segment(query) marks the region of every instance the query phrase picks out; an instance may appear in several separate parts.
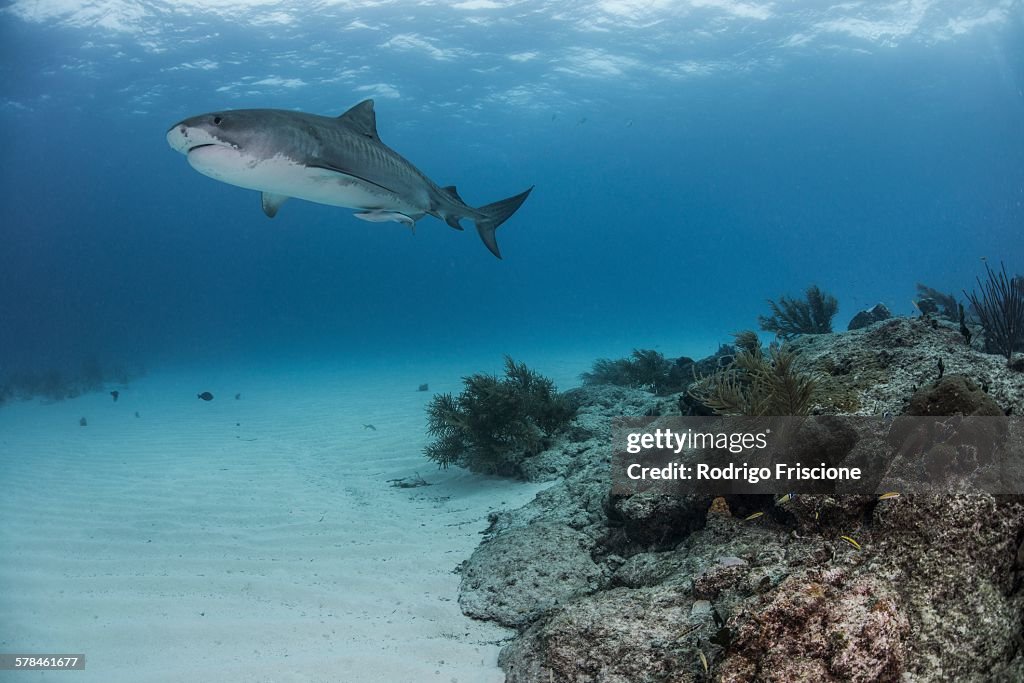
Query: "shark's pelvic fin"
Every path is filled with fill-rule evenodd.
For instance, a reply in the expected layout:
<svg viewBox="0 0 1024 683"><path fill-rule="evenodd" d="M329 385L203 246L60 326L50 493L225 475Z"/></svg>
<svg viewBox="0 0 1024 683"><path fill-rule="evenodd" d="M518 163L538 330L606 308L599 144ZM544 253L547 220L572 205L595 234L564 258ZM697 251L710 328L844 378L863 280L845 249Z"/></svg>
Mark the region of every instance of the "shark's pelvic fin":
<svg viewBox="0 0 1024 683"><path fill-rule="evenodd" d="M275 217L280 207L289 197L285 195L276 194L267 192L261 193L261 202L264 213L271 218Z"/></svg>
<svg viewBox="0 0 1024 683"><path fill-rule="evenodd" d="M452 185L441 188L447 194L462 204L466 203L457 192L456 186ZM461 231L464 229L459 222L459 217L455 215L449 215L445 217L445 222L454 229Z"/></svg>
<svg viewBox="0 0 1024 683"><path fill-rule="evenodd" d="M498 258L502 258L496 241L495 230L516 211L531 193L532 185L529 189L517 195L477 208L478 212L484 214L485 218L474 221L480 236L486 247Z"/></svg>
<svg viewBox="0 0 1024 683"><path fill-rule="evenodd" d="M348 126L353 130L361 134L378 142L380 142L377 132L374 108L374 101L371 99L367 99L354 106L336 119Z"/></svg>

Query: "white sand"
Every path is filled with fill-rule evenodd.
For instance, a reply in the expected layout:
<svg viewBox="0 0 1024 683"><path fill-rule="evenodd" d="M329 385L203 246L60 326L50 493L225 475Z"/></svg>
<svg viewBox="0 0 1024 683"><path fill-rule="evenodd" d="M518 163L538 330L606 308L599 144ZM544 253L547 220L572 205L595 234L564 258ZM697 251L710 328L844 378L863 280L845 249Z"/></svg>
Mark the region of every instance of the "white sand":
<svg viewBox="0 0 1024 683"><path fill-rule="evenodd" d="M496 664L498 642L511 632L467 619L458 609L456 567L476 547L490 511L525 504L542 487L464 473L460 470L440 471L423 457L426 393L416 392L419 382L431 382L431 391L458 391L460 376L476 369L471 363L458 370L401 366L385 374L379 368L283 375L248 368L231 375L195 371L153 374L125 387L117 404L105 393L50 404L20 401L0 409L0 651L86 653L85 672L36 674L0 672L0 680L119 681L275 681L496 682L504 679ZM387 481L419 472L432 486L408 489L394 488ZM200 390L213 391L216 400L206 403L195 397ZM557 379L571 378L581 368L573 367Z"/></svg>

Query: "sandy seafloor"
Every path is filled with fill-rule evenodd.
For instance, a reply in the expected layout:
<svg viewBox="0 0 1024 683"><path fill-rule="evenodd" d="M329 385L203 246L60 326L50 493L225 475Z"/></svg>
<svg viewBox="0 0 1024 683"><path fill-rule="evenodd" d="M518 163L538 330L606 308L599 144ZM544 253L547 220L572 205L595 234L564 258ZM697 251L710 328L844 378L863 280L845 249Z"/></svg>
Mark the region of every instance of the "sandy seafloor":
<svg viewBox="0 0 1024 683"><path fill-rule="evenodd" d="M458 566L476 547L490 511L525 504L542 486L437 468L421 455L426 437L424 407L434 391L459 391L461 377L477 370L500 371L500 355L483 365L473 360L389 365L340 362L334 368L281 369L236 365L227 369L184 368L154 371L124 386L116 404L105 391L57 402L17 401L0 408L0 652L85 653L85 672L0 672L0 680L101 682L218 681L431 681L483 683L505 679L496 665L499 642L511 632L463 617L457 604ZM569 389L594 357L588 354L571 361L538 362L535 366ZM421 474L432 486L395 489L388 481ZM216 399L204 403L195 394L211 390ZM416 390L425 381L431 392Z"/></svg>

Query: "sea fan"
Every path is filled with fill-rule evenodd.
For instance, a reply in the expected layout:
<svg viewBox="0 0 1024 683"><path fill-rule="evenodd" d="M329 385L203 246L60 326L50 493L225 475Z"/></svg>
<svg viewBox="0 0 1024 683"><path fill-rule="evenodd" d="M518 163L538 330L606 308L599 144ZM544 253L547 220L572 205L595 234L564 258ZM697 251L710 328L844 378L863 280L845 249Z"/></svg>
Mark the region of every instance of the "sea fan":
<svg viewBox="0 0 1024 683"><path fill-rule="evenodd" d="M977 278L981 294L963 291L970 300L984 331L986 348L1005 356L1010 366L1013 352L1024 343L1024 278L1018 277L1012 278L1008 277L1004 263L1000 263L1000 272L994 272L986 262L987 280L983 282Z"/></svg>
<svg viewBox="0 0 1024 683"><path fill-rule="evenodd" d="M759 316L759 322L763 330L774 332L781 338L786 339L802 334L819 334L832 332L831 321L838 309L838 303L835 297L823 292L818 286L812 285L806 291L805 300L791 299L785 296L781 297L778 303L770 300L767 302L772 310L772 316Z"/></svg>

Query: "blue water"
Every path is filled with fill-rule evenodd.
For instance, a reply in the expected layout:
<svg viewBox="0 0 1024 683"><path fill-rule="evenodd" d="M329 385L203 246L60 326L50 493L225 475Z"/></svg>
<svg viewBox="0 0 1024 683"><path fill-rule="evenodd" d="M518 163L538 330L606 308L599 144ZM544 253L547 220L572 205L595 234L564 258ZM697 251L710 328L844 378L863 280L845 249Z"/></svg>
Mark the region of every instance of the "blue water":
<svg viewBox="0 0 1024 683"><path fill-rule="evenodd" d="M897 313L910 313L917 281L957 294L985 270L982 258L1024 272L1024 11L1019 1L866 3L825 8L818 2L562 2L364 3L68 2L11 2L0 13L0 118L3 217L0 221L0 364L8 368L73 364L86 356L145 365L255 357L286 359L434 358L472 354L500 364L504 352L625 355L634 347L656 347L668 354L703 355L766 312L766 301L816 283L840 299L839 329L857 310L883 300ZM365 97L375 97L380 137L441 185L456 184L469 204L481 205L537 186L526 204L497 233L505 260L494 259L471 229L461 233L428 216L415 230L355 220L346 210L292 200L273 221L261 214L258 195L199 175L164 140L168 126L188 116L226 108L278 107L336 116Z"/></svg>

